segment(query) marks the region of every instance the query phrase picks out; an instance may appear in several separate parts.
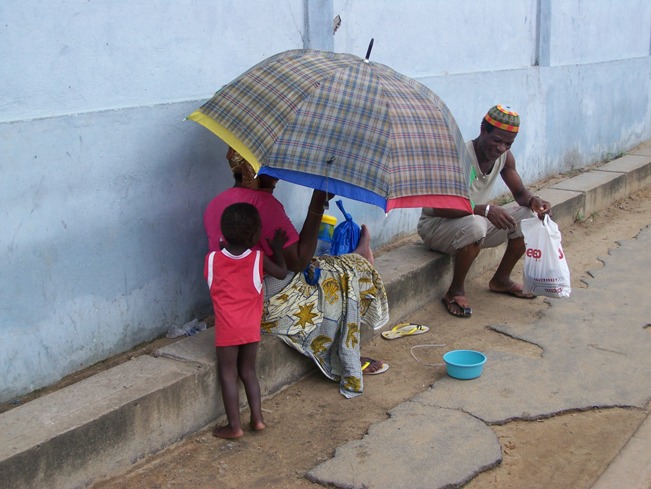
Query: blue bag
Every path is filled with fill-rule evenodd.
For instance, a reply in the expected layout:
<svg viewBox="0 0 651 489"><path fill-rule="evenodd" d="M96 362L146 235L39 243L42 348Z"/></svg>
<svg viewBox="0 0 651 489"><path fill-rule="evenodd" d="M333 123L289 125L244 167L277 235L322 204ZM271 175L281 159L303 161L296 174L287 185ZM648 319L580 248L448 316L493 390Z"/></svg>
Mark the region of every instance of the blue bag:
<svg viewBox="0 0 651 489"><path fill-rule="evenodd" d="M341 200L337 200L336 203L346 220L337 225L334 230L330 250L330 254L334 256L350 253L355 250L359 242L361 229L359 225L354 222L352 216L345 211Z"/></svg>

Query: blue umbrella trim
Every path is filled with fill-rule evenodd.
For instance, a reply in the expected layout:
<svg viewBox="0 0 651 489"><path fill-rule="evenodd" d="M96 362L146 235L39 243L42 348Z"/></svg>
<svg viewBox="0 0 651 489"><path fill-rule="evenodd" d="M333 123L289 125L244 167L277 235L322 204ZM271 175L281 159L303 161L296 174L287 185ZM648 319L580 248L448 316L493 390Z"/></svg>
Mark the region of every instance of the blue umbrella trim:
<svg viewBox="0 0 651 489"><path fill-rule="evenodd" d="M386 211L387 199L374 192L362 188L336 179L294 171L263 166L260 170L258 174L265 174L278 179L310 188L329 192L338 196L375 205Z"/></svg>

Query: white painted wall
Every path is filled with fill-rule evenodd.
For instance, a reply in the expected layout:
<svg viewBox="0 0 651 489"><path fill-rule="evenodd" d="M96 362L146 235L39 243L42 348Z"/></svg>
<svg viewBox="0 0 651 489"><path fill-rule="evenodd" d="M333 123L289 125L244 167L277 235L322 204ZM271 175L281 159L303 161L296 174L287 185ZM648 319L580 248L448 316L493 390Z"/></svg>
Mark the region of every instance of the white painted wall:
<svg viewBox="0 0 651 489"><path fill-rule="evenodd" d="M215 158L225 150L212 134L183 118L227 81L252 64L276 52L302 46L304 7L302 0L253 2L84 0L4 1L0 3L0 208L2 227L0 234L0 372L0 401L45 386L72 372L163 334L173 324L180 324L211 309L202 275L205 246L201 218L207 201L233 181L226 166Z"/></svg>
<svg viewBox="0 0 651 489"><path fill-rule="evenodd" d="M182 119L227 82L256 62L283 50L308 47L365 55L370 38L376 39L371 57L423 82L446 101L466 138L476 137L481 117L493 103L511 103L522 115L522 129L513 148L524 181L532 182L554 173L585 166L651 138L651 4L645 0L493 0L413 0L401 3L390 0L170 0L166 2L113 0L5 0L0 3L0 274L2 289L0 296L0 402L52 383L70 373L164 333L168 328L211 310L201 273L206 245L200 218L209 199L232 184L224 157L226 146L203 127ZM376 247L415 229L418 210L395 210L388 215L369 205L346 201L346 209L372 230ZM277 194L299 226L309 191L280 183ZM332 16L339 14L343 20L338 32L331 36Z"/></svg>
<svg viewBox="0 0 651 489"><path fill-rule="evenodd" d="M629 59L649 56L649 26L651 18L651 3L626 0L565 0L552 2L550 23L551 39L551 65L570 65Z"/></svg>
<svg viewBox="0 0 651 489"><path fill-rule="evenodd" d="M4 0L0 5L1 60L0 85L5 96L0 101L0 120L7 121L174 103L205 98L251 65L277 52L302 46L303 20L303 1L171 0L161 2L142 0L58 0L38 1Z"/></svg>
<svg viewBox="0 0 651 489"><path fill-rule="evenodd" d="M529 67L534 62L536 34L536 0L508 1L500 0L488 2L484 0L445 1L441 0L413 0L405 2L379 2L372 0L335 0L335 14L341 15L342 23L335 36L335 51L346 51L363 56L371 38L375 39L371 60L386 64L414 78L461 73L472 73ZM509 26L501 29L490 26ZM505 39L504 29L509 32Z"/></svg>

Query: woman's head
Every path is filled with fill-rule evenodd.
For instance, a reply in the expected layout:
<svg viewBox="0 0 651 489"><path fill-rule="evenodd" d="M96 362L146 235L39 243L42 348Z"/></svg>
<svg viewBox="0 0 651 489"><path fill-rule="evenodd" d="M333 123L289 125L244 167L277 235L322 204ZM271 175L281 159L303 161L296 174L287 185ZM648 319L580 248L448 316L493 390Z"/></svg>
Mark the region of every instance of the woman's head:
<svg viewBox="0 0 651 489"><path fill-rule="evenodd" d="M232 148L230 146L226 156L236 181L239 186L251 189L258 189L273 192L278 179L267 175L257 175L251 164Z"/></svg>
<svg viewBox="0 0 651 489"><path fill-rule="evenodd" d="M259 189L259 182L256 178L256 173L251 164L232 148L230 146L226 156L235 179L242 187L253 189Z"/></svg>
<svg viewBox="0 0 651 489"><path fill-rule="evenodd" d="M241 246L246 248L250 248L257 244L260 238L261 228L261 221L260 216L256 208L252 204L246 203L237 203L229 206L223 211L220 224L221 232L227 243L237 246Z"/></svg>

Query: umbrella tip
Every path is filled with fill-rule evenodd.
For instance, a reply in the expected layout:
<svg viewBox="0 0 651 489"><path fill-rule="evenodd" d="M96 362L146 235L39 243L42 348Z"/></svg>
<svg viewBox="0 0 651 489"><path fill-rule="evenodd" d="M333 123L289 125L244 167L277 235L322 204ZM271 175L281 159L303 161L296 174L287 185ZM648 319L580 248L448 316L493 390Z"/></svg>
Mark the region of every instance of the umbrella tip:
<svg viewBox="0 0 651 489"><path fill-rule="evenodd" d="M365 58L364 57L364 62L368 63L369 62L369 58L371 53L374 41L373 37L370 41Z"/></svg>

